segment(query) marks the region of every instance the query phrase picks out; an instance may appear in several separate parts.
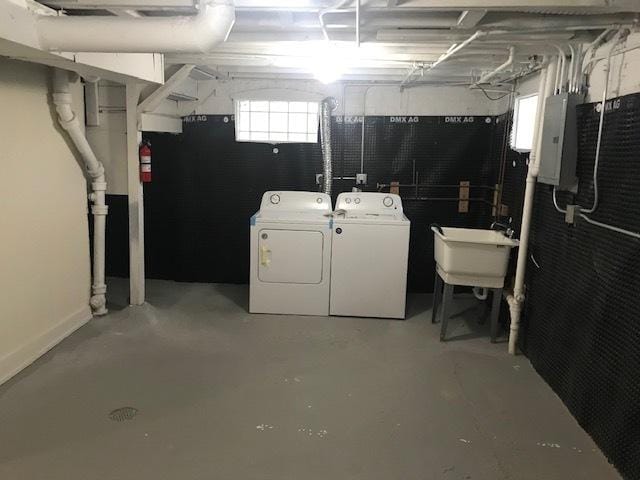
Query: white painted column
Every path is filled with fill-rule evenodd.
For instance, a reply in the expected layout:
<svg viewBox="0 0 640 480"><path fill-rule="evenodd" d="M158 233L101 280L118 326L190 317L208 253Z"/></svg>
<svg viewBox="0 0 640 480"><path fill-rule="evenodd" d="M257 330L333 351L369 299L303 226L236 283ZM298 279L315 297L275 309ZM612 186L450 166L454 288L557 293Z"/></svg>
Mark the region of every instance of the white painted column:
<svg viewBox="0 0 640 480"><path fill-rule="evenodd" d="M139 176L139 157L138 152L142 134L138 127L138 104L140 93L140 87L137 83L126 84L126 116L127 150L128 196L129 230L130 296L130 305L142 305L145 300L144 237L144 214L143 191Z"/></svg>

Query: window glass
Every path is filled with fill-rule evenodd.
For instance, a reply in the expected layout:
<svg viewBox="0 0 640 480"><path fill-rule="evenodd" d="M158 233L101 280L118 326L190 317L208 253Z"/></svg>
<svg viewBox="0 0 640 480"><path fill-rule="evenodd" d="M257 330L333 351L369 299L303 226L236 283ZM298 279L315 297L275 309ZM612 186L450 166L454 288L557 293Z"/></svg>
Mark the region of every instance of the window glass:
<svg viewBox="0 0 640 480"><path fill-rule="evenodd" d="M317 143L319 120L318 116L319 106L317 102L256 101L252 100L237 100L236 105L236 119L235 124L237 141L276 142L292 142Z"/></svg>
<svg viewBox="0 0 640 480"><path fill-rule="evenodd" d="M514 112L514 118L511 136L511 149L521 152L530 152L532 147L534 134L536 113L537 109L538 95L535 94L517 98L515 103Z"/></svg>

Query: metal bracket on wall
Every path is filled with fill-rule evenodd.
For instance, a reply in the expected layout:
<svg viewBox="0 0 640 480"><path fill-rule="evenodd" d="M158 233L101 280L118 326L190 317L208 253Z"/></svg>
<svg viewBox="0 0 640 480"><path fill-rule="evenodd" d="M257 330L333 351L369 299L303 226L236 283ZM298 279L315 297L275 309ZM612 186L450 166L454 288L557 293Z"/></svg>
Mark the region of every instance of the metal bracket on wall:
<svg viewBox="0 0 640 480"><path fill-rule="evenodd" d="M458 200L459 198L458 207L458 213L468 213L469 209L469 203L470 181L459 181L459 191Z"/></svg>

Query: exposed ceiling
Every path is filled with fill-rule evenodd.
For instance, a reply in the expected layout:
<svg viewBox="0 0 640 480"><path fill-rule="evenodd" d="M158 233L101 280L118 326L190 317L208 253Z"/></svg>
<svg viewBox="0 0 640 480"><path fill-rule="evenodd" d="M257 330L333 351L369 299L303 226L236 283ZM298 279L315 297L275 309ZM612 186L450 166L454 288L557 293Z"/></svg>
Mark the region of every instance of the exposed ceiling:
<svg viewBox="0 0 640 480"><path fill-rule="evenodd" d="M569 52L568 44L590 42L608 28L636 25L640 12L640 0L361 0L236 0L236 22L227 41L208 54L173 54L165 56L167 64L194 64L199 66L192 75L240 78L310 78L320 70L338 67L344 80L417 83L472 83L507 60L512 46L515 61L500 74L499 79L522 74L535 67L539 55L557 52L558 46ZM192 0L47 0L42 2L53 8L62 9L69 15L98 15L141 16L193 15L199 10ZM478 30L484 33L441 63L436 62L475 34Z"/></svg>

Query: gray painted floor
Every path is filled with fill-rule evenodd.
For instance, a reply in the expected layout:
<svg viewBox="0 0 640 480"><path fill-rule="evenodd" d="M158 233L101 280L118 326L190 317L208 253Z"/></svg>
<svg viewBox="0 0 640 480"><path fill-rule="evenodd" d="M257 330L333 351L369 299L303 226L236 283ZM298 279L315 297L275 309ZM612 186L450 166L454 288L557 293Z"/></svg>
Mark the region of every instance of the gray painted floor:
<svg viewBox="0 0 640 480"><path fill-rule="evenodd" d="M505 344L490 345L486 332L476 329L474 299L458 298L450 333L462 337L443 344L438 341L438 327L429 322L431 295L410 296L408 321L364 319L250 315L246 311L247 287L148 281L148 305L136 308L125 307L127 283L114 279L110 280L111 313L86 325L33 365L0 388L0 479L17 480L276 479L280 480L335 479L470 479L603 480L620 478L524 357L508 357ZM118 422L108 419L109 412L124 405L140 409L134 420Z"/></svg>

